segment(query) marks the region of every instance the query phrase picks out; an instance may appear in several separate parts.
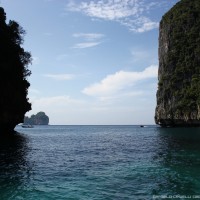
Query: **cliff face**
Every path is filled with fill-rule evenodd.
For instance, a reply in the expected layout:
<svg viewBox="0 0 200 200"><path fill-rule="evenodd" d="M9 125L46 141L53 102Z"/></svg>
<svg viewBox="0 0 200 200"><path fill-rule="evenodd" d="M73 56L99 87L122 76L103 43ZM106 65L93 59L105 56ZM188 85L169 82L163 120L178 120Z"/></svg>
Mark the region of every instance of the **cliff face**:
<svg viewBox="0 0 200 200"><path fill-rule="evenodd" d="M158 80L157 105L155 115L155 122L162 126L200 126L200 0L183 0L178 3L167 13L163 17L160 23L159 46L159 63Z"/></svg>
<svg viewBox="0 0 200 200"><path fill-rule="evenodd" d="M23 42L23 36L25 32L21 26L15 21L10 21L7 25L6 20L6 14L1 6L0 8L0 134L6 132L13 131L14 127L19 123L23 122L24 114L31 109L31 105L28 101L27 95L28 91L28 88L30 85L26 78L32 73L28 70L28 65L31 61L31 57L30 53L25 51L22 46Z"/></svg>
<svg viewBox="0 0 200 200"><path fill-rule="evenodd" d="M25 116L24 120L24 124L27 125L48 125L49 123L49 118L44 112L40 112L35 115L33 115L29 118L30 117Z"/></svg>

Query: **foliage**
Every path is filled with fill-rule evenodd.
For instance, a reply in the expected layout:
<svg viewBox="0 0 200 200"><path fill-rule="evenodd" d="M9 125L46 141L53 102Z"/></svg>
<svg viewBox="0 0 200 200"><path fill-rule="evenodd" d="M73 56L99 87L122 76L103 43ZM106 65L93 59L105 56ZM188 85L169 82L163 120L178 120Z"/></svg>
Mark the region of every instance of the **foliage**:
<svg viewBox="0 0 200 200"><path fill-rule="evenodd" d="M28 101L27 95L30 84L27 80L27 78L31 73L27 66L31 63L31 55L28 51L27 53L22 46L23 42L23 39L25 32L21 26L17 22L13 21L6 22L6 15L3 8L0 6L0 71L1 69L0 78L0 89L1 93L0 102L0 124L11 124L14 126L19 123L23 121L24 114L31 109L31 105Z"/></svg>
<svg viewBox="0 0 200 200"><path fill-rule="evenodd" d="M160 25L161 29L167 30L167 37L169 44L167 55L165 55L167 61L163 64L164 72L161 76L159 82L159 92L160 96L159 102L168 98L175 99L175 103L173 109L174 113L188 113L192 110L196 110L200 104L200 0L182 0L173 7L169 12L164 15Z"/></svg>
<svg viewBox="0 0 200 200"><path fill-rule="evenodd" d="M26 116L25 116L24 120L24 124L37 125L48 125L49 123L49 118L44 112L40 112L35 115L31 115L31 116L30 118Z"/></svg>

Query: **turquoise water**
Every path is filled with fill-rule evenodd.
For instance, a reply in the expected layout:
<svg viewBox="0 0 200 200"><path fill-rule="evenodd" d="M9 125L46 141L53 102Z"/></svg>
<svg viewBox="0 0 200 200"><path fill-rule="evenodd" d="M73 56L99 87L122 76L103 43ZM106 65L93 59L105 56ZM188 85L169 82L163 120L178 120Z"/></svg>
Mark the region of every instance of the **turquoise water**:
<svg viewBox="0 0 200 200"><path fill-rule="evenodd" d="M11 136L0 137L0 200L7 200L12 199L41 200L58 200L117 200L152 199L154 198L161 199L161 195L182 195L181 199L185 199L194 195L200 195L200 128L161 128L154 126L149 126L142 128L138 126L37 126L32 129L25 129L18 127L16 129L18 133Z"/></svg>

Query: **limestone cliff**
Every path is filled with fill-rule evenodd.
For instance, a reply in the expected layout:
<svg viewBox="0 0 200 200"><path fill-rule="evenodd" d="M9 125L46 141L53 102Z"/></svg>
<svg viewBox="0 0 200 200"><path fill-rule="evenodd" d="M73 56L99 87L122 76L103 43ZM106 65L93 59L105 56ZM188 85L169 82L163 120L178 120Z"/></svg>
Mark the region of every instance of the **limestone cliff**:
<svg viewBox="0 0 200 200"><path fill-rule="evenodd" d="M0 8L0 134L7 132L12 131L16 125L22 122L24 118L24 114L31 109L31 105L28 101L28 89L30 85L26 78L32 73L28 70L28 65L31 61L31 54L25 51L22 45L23 45L25 31L23 29L17 22L11 20L6 24L6 14L1 6Z"/></svg>
<svg viewBox="0 0 200 200"><path fill-rule="evenodd" d="M31 116L30 118L26 116L25 116L24 120L24 124L27 125L48 125L49 123L49 117L43 112L39 112L35 115L31 115Z"/></svg>
<svg viewBox="0 0 200 200"><path fill-rule="evenodd" d="M200 126L200 0L182 0L176 4L173 8L164 15L160 23L159 36L159 63L158 80L157 105L155 115L155 122L162 126Z"/></svg>

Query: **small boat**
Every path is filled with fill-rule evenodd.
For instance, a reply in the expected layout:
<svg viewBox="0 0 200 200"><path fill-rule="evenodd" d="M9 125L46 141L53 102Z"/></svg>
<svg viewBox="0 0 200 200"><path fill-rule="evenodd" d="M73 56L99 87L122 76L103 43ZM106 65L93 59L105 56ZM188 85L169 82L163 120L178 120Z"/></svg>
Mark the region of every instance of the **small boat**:
<svg viewBox="0 0 200 200"><path fill-rule="evenodd" d="M23 123L22 128L33 128L35 126L31 125L27 124L27 125L24 124Z"/></svg>

